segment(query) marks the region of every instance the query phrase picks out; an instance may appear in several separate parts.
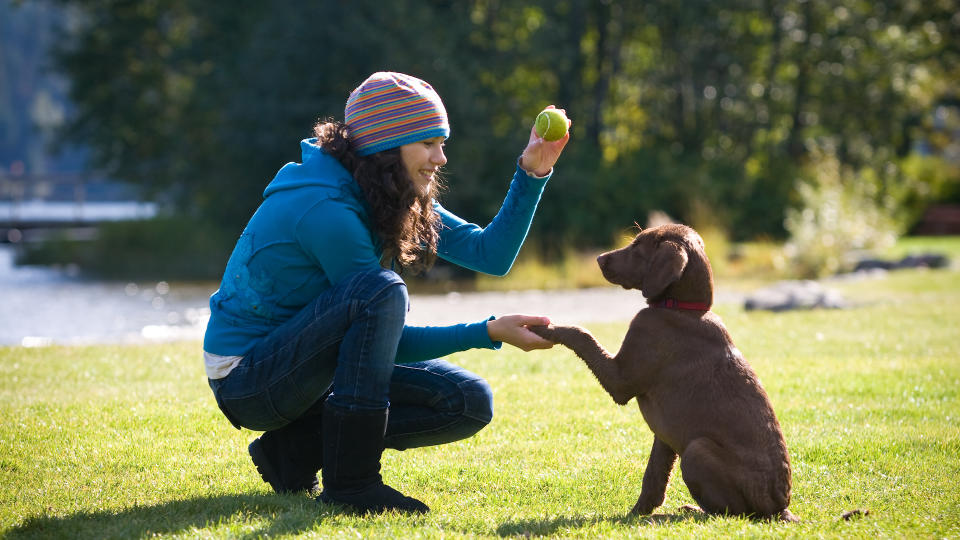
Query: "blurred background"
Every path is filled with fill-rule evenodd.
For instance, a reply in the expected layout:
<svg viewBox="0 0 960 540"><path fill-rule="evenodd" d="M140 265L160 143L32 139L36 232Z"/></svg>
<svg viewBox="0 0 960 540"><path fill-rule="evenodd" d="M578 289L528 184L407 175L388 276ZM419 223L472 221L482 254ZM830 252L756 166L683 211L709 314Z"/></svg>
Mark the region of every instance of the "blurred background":
<svg viewBox="0 0 960 540"><path fill-rule="evenodd" d="M299 144L319 118L341 118L347 94L374 70L402 71L430 81L444 99L452 125L443 205L469 220L485 224L497 211L536 114L549 103L565 109L573 122L572 138L545 193L512 281L501 284L442 265L412 283L415 290L466 290L489 287L583 287L602 284L591 257L635 234L635 226L668 219L693 225L704 235L718 275L755 272L788 277L816 277L851 270L863 256L888 247L906 234L960 234L960 7L957 0L842 1L806 0L645 1L609 0L314 1L280 5L266 2L226 3L189 0L0 0L0 250L0 264L10 276L7 292L53 279L36 265L57 269L57 280L117 281L130 298L168 298L171 283L194 282L211 293L235 241L277 168L300 157Z"/></svg>

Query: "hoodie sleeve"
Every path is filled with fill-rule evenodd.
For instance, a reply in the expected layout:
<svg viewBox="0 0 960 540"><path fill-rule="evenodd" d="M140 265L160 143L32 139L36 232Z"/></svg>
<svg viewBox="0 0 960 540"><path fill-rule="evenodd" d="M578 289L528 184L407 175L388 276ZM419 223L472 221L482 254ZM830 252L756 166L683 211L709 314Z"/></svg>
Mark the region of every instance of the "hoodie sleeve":
<svg viewBox="0 0 960 540"><path fill-rule="evenodd" d="M473 323L466 323L447 326L405 326L398 347L396 362L401 364L440 358L453 353L476 348L501 349L502 342L496 342L491 340L487 331L487 323L488 319Z"/></svg>
<svg viewBox="0 0 960 540"><path fill-rule="evenodd" d="M332 285L338 282L344 277L356 272L380 268L379 258L372 236L363 219L354 208L334 199L328 199L319 202L306 212L296 226L296 239L308 254L322 269Z"/></svg>
<svg viewBox="0 0 960 540"><path fill-rule="evenodd" d="M438 248L438 254L441 258L472 270L494 275L505 275L512 266L529 230L536 209L549 176L541 178L531 176L518 166L505 199L500 210L490 223L484 228L466 221L443 208L440 204L435 202L435 211L441 216L442 226Z"/></svg>

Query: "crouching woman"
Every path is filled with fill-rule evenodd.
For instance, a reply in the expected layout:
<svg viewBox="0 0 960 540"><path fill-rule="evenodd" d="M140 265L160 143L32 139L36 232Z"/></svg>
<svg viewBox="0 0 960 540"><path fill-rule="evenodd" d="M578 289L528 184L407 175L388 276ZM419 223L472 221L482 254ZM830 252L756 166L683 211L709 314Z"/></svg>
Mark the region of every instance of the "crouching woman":
<svg viewBox="0 0 960 540"><path fill-rule="evenodd" d="M455 325L418 327L405 325L409 294L397 270L413 272L429 268L437 256L475 271L502 275L510 268L525 238L544 186L569 136L549 143L533 133L518 163L501 210L485 228L469 223L448 211L435 200L449 126L443 103L430 85L406 74L379 72L371 76L348 96L344 122L328 121L316 124L313 138L301 141L302 161L283 166L264 191L264 198L235 245L219 288L210 299L211 316L203 342L206 371L219 408L235 426L266 432L249 444L249 453L262 478L277 492L320 491L316 473L322 469L321 501L341 504L359 512L427 512L427 505L382 483L379 460L385 448L403 449L445 443L471 436L492 420L492 390L481 377L440 358L471 348L498 349L503 341L527 351L553 346L526 328L550 322L542 316L511 315Z"/></svg>

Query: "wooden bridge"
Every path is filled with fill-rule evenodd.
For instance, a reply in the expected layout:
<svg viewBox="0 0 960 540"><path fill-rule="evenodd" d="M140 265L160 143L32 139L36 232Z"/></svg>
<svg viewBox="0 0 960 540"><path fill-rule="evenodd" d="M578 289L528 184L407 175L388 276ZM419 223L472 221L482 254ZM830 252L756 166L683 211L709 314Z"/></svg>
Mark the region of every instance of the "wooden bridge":
<svg viewBox="0 0 960 540"><path fill-rule="evenodd" d="M147 219L156 215L158 206L154 203L137 201L132 197L130 189L116 183L101 181L90 181L78 175L60 175L39 177L0 177L0 242L15 243L48 237L52 234L65 234L80 239L95 236L97 226L102 222Z"/></svg>

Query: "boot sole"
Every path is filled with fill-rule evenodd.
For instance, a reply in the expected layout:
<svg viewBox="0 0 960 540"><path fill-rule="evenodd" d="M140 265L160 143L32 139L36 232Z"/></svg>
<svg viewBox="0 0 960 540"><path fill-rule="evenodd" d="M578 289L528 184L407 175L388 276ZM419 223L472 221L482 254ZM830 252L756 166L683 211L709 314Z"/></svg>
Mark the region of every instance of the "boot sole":
<svg viewBox="0 0 960 540"><path fill-rule="evenodd" d="M316 498L319 503L338 506L348 513L361 515L372 514L380 514L390 512L395 512L407 514L427 514L431 509L420 500L404 495L390 487L381 485L391 492L396 493L396 498L376 500L376 492L370 493L373 497L362 494L356 494L335 498L330 496L327 490L322 491Z"/></svg>
<svg viewBox="0 0 960 540"><path fill-rule="evenodd" d="M302 483L292 487L284 485L281 476L273 465L264 448L262 443L259 438L251 442L248 447L248 451L255 466L263 481L269 484L276 494L282 494L301 493L314 494L319 493L320 488L314 474L312 482L305 478Z"/></svg>
<svg viewBox="0 0 960 540"><path fill-rule="evenodd" d="M273 467L263 448L261 441L256 439L248 445L248 452L259 474L264 482L269 484L274 491L279 494L283 493L281 483L278 474Z"/></svg>

